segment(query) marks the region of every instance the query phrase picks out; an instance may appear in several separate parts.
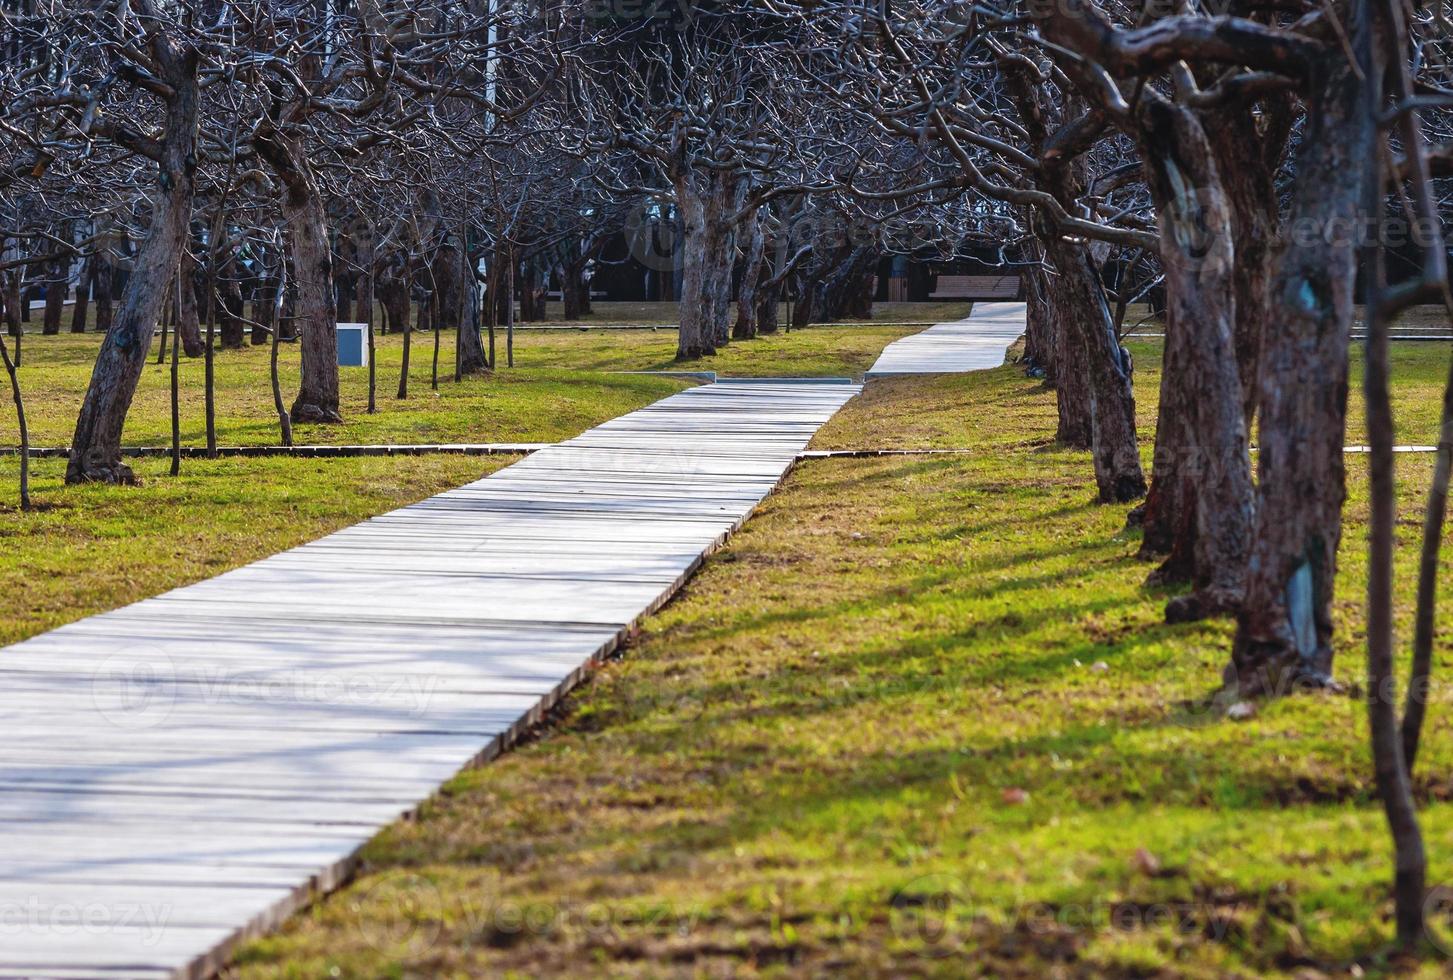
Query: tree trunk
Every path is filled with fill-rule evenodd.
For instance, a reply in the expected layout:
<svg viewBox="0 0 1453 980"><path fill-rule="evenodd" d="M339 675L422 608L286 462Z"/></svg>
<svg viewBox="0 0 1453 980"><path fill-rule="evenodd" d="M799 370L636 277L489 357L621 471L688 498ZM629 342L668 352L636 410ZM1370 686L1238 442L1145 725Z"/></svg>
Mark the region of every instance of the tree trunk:
<svg viewBox="0 0 1453 980"><path fill-rule="evenodd" d="M1057 408L1056 440L1067 447L1088 450L1094 446L1094 435L1087 356L1081 331L1072 328L1074 296L1067 295L1059 275L1051 270L1042 276L1047 288L1045 309L1049 317L1049 332L1052 339L1052 362L1057 368L1054 378Z"/></svg>
<svg viewBox="0 0 1453 980"><path fill-rule="evenodd" d="M719 174L693 176L688 174L676 180L677 200L683 219L683 261L677 360L685 360L713 354L730 339L729 311L733 260L732 221L738 181Z"/></svg>
<svg viewBox="0 0 1453 980"><path fill-rule="evenodd" d="M69 291L69 283L68 278L70 262L68 257L55 260L49 267L43 322L43 335L59 335L64 304Z"/></svg>
<svg viewBox="0 0 1453 980"><path fill-rule="evenodd" d="M679 315L677 360L684 361L714 354L717 349L707 307L706 265L709 260L706 202L693 185L689 177L683 176L676 180L676 195L682 222L682 275Z"/></svg>
<svg viewBox="0 0 1453 980"><path fill-rule="evenodd" d="M336 315L338 322L361 322L353 320L353 301L358 282L361 280L362 276L350 275L348 276L339 276L335 284L336 293L335 300Z"/></svg>
<svg viewBox="0 0 1453 980"><path fill-rule="evenodd" d="M513 259L510 246L502 243L496 246L492 260L489 264L487 296L494 309L494 323L504 324L510 320L514 299L511 287L512 277L509 272Z"/></svg>
<svg viewBox="0 0 1453 980"><path fill-rule="evenodd" d="M154 41L172 95L168 96L158 187L148 236L138 253L115 322L100 347L76 426L65 481L135 482L133 473L120 459L120 439L125 418L142 372L156 322L171 286L187 233L194 191L198 90L195 51L177 49L165 39Z"/></svg>
<svg viewBox="0 0 1453 980"><path fill-rule="evenodd" d="M1119 345L1096 267L1085 246L1056 234L1050 236L1049 254L1055 270L1055 300L1063 331L1070 343L1062 364L1085 363L1092 453L1100 503L1125 503L1141 498L1146 490L1135 430L1135 407L1128 354Z"/></svg>
<svg viewBox="0 0 1453 980"><path fill-rule="evenodd" d="M797 329L815 323L831 323L846 319L871 319L872 281L881 254L876 242L854 244L850 240L814 253L814 262L803 272L799 299L793 311L792 326Z"/></svg>
<svg viewBox="0 0 1453 980"><path fill-rule="evenodd" d="M178 291L177 316L177 331L184 352L189 359L203 355L205 346L201 335L198 309L196 263L189 248L184 249L180 260L178 273L181 287Z"/></svg>
<svg viewBox="0 0 1453 980"><path fill-rule="evenodd" d="M117 275L116 268L105 258L98 255L98 273L95 294L95 331L105 335L111 328L114 317L113 297Z"/></svg>
<svg viewBox="0 0 1453 980"><path fill-rule="evenodd" d="M758 333L758 288L762 271L765 248L765 235L761 217L755 207L744 220L748 233L742 272L737 294L737 317L733 330L733 339L753 339Z"/></svg>
<svg viewBox="0 0 1453 980"><path fill-rule="evenodd" d="M1251 473L1236 347L1236 276L1231 209L1208 137L1193 112L1151 93L1142 102L1137 117L1137 135L1151 193L1161 222L1160 239L1167 300L1167 324L1152 486L1144 510L1142 555L1169 554L1156 576L1162 580L1192 580L1195 592L1171 601L1166 614L1175 621L1234 611L1240 602L1253 518Z"/></svg>
<svg viewBox="0 0 1453 980"><path fill-rule="evenodd" d="M446 326L452 321L456 331L456 380L463 375L481 373L487 370L488 366L473 313L473 279L467 255L462 248L449 241L437 251L435 265L436 298L435 314L441 321L440 326Z"/></svg>
<svg viewBox="0 0 1453 980"><path fill-rule="evenodd" d="M274 320L278 295L278 279L269 274L268 260L282 258L265 251L260 254L253 296L253 324L251 328L250 343L254 346L259 346L270 342L272 330L276 327Z"/></svg>
<svg viewBox="0 0 1453 980"><path fill-rule="evenodd" d="M1236 309L1235 348L1242 394L1245 426L1249 435L1259 399L1258 375L1264 326L1270 314L1273 250L1278 234L1279 203L1274 179L1284 156L1295 115L1289 95L1275 93L1261 100L1259 113L1243 105L1208 117L1216 137L1210 142L1232 211L1235 260L1233 271Z"/></svg>
<svg viewBox="0 0 1453 980"><path fill-rule="evenodd" d="M776 334L779 330L780 322L780 306L783 283L779 279L763 287L759 292L758 306L756 318L757 336Z"/></svg>
<svg viewBox="0 0 1453 980"><path fill-rule="evenodd" d="M1378 151L1376 112L1362 79L1374 77L1370 66L1353 66L1336 55L1307 97L1307 122L1300 146L1288 226L1293 237L1278 259L1261 357L1259 411L1257 521L1228 680L1245 695L1283 693L1289 684L1331 684L1333 590L1345 492L1344 442L1349 334L1352 321L1357 238L1346 229L1359 228ZM1356 19L1348 28L1355 50L1362 50L1360 33L1369 30L1364 5L1355 4Z"/></svg>
<svg viewBox="0 0 1453 980"><path fill-rule="evenodd" d="M18 357L19 340L17 337L17 357L11 358L7 342L0 338L0 358L9 379L12 397L16 412L19 441L19 496L21 509L28 512L31 508L30 487L30 448L29 431L24 406L22 390L18 375L19 362ZM7 299L3 304L7 313L11 310Z"/></svg>
<svg viewBox="0 0 1453 980"><path fill-rule="evenodd" d="M9 335L13 337L21 337L22 325L22 306L21 271L16 269L0 275L0 288L4 289L5 322Z"/></svg>
<svg viewBox="0 0 1453 980"><path fill-rule="evenodd" d="M1369 451L1370 504L1367 601L1367 666L1369 734L1375 781L1395 847L1395 918L1399 945L1411 949L1428 938L1425 920L1426 852L1411 786L1409 765L1398 724L1396 694L1397 671L1394 664L1394 556L1397 515L1393 419L1389 383L1387 316L1379 307L1386 284L1385 253L1375 245L1364 250L1371 260L1363 265L1372 280L1368 291L1366 359L1364 383ZM1368 191L1376 209L1381 203L1381 168L1372 166L1378 180Z"/></svg>
<svg viewBox="0 0 1453 980"><path fill-rule="evenodd" d="M1024 361L1031 369L1039 371L1048 386L1053 387L1056 379L1054 355L1055 339L1054 313L1049 297L1048 288L1042 268L1032 264L1026 276L1026 324Z"/></svg>
<svg viewBox="0 0 1453 980"><path fill-rule="evenodd" d="M774 236L774 253L771 276L759 287L756 320L757 335L766 335L775 334L779 328L779 309L783 288L790 271L787 267L790 260L788 253L790 243L789 236L784 230Z"/></svg>
<svg viewBox="0 0 1453 980"><path fill-rule="evenodd" d="M99 257L92 253L85 260L81 273L74 306L70 329L73 334L85 334L91 294L98 276Z"/></svg>
<svg viewBox="0 0 1453 980"><path fill-rule="evenodd" d="M220 268L219 275L213 284L218 294L213 301L218 303L219 323L219 339L222 348L232 350L243 349L247 344L247 334L245 322L245 307L238 278L238 266L234 257L230 257Z"/></svg>
<svg viewBox="0 0 1453 980"><path fill-rule="evenodd" d="M285 253L282 270L282 283L279 287L282 299L280 307L275 304L274 311L279 311L275 325L275 329L280 340L292 342L298 339L297 316L297 307L295 289L287 288L287 282L293 278L292 267L292 256Z"/></svg>
<svg viewBox="0 0 1453 980"><path fill-rule="evenodd" d="M401 275L397 276L390 274L380 276L378 280L378 300L387 315L390 330L395 333L403 333L409 329L410 311L410 299L407 281Z"/></svg>
<svg viewBox="0 0 1453 980"><path fill-rule="evenodd" d="M519 322L539 322L547 319L546 292L540 269L534 261L526 260L519 263L518 274L520 305Z"/></svg>
<svg viewBox="0 0 1453 980"><path fill-rule="evenodd" d="M1077 445L1083 433L1064 430L1080 410L1077 365L1083 364L1088 392L1091 446L1100 503L1128 502L1144 496L1146 488L1138 450L1130 357L1118 340L1097 264L1086 245L1065 235L1049 214L1040 214L1041 235L1052 272L1050 295L1063 345L1055 355L1062 439ZM1083 183L1082 164L1062 147L1046 155L1050 116L1066 117L1079 108L1049 103L1041 84L1021 67L1009 66L1006 70L1009 89L1027 129L1034 152L1043 159L1038 179L1042 189L1053 195L1067 212L1074 213Z"/></svg>
<svg viewBox="0 0 1453 980"><path fill-rule="evenodd" d="M589 313L589 285L584 276L588 259L582 254L578 244L572 243L570 252L565 261L559 267L563 307L562 318L567 321L577 321Z"/></svg>
<svg viewBox="0 0 1453 980"><path fill-rule="evenodd" d="M396 394L396 399L403 400L408 397L408 384L410 372L413 327L409 315L409 301L407 290L403 290L401 319L394 321L402 324L402 357L399 382ZM394 307L396 314L399 307Z"/></svg>
<svg viewBox="0 0 1453 980"><path fill-rule="evenodd" d="M288 230L293 262L293 279L301 331L301 376L299 392L289 413L293 422L341 422L336 337L337 312L327 218L322 197L302 146L270 126L263 126L254 137L254 146L283 183L282 209Z"/></svg>
<svg viewBox="0 0 1453 980"><path fill-rule="evenodd" d="M881 254L876 247L864 247L855 256L856 261L846 274L843 292L843 301L836 315L831 320L872 320L873 290Z"/></svg>

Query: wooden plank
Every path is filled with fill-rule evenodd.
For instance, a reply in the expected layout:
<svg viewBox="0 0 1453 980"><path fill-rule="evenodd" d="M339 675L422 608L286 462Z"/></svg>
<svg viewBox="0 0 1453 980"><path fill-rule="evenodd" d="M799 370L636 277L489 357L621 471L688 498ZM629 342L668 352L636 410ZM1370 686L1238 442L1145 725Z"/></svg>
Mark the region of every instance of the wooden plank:
<svg viewBox="0 0 1453 980"><path fill-rule="evenodd" d="M646 614L659 607L783 477L818 427L859 390L850 384L724 382L687 390L524 459L498 473L223 575L66 626L0 651L0 824L0 910L28 909L20 935L0 935L0 976L196 977L218 969L234 942L272 927L295 908L347 879L359 848L380 828L416 807L461 768L491 758L538 719ZM55 919L76 908L90 908L110 929L67 931ZM152 921L123 928L116 920L129 908L156 911Z"/></svg>
<svg viewBox="0 0 1453 980"><path fill-rule="evenodd" d="M889 344L865 376L869 378L908 374L962 372L997 367L1003 364L1006 350L1025 331L1026 303L975 303L970 316L965 320L941 324Z"/></svg>

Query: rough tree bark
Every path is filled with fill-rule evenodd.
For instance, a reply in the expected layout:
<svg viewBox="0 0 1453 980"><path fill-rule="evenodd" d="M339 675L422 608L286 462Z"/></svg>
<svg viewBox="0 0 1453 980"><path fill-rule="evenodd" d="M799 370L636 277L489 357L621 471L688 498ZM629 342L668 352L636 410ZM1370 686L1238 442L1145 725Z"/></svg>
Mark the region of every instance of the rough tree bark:
<svg viewBox="0 0 1453 980"><path fill-rule="evenodd" d="M1052 361L1061 366L1056 378L1057 425L1056 440L1063 445L1074 449L1091 450L1094 444L1093 409L1091 399L1087 357L1082 331L1073 329L1067 310L1074 299L1066 294L1057 273L1051 270L1045 276L1053 342Z"/></svg>
<svg viewBox="0 0 1453 980"><path fill-rule="evenodd" d="M1253 424L1259 395L1258 373L1264 328L1270 303L1273 250L1279 230L1279 203L1274 179L1284 157L1294 117L1290 95L1274 92L1261 99L1258 112L1242 104L1209 115L1208 126L1215 135L1211 145L1232 212L1235 261L1233 274L1236 306L1235 347L1242 393L1245 425L1249 435Z"/></svg>
<svg viewBox="0 0 1453 980"><path fill-rule="evenodd" d="M792 311L792 328L802 328L814 323L829 323L844 319L867 319L871 317L872 294L871 282L881 254L876 243L856 243L850 238L839 242L836 248L820 248L814 252L813 261L804 268L801 278L798 300Z"/></svg>
<svg viewBox="0 0 1453 980"><path fill-rule="evenodd" d="M245 321L245 308L238 274L239 268L235 252L229 248L226 256L215 265L216 275L209 286L216 291L212 299L216 305L218 324L218 339L223 349L234 350L245 348L247 341L247 333Z"/></svg>
<svg viewBox="0 0 1453 980"><path fill-rule="evenodd" d="M113 297L116 285L117 271L107 258L98 257L99 265L95 296L95 331L104 334L110 331L114 318Z"/></svg>
<svg viewBox="0 0 1453 980"><path fill-rule="evenodd" d="M301 373L300 390L289 412L293 422L341 422L336 341L337 311L327 219L323 200L300 138L283 132L270 122L261 125L252 140L257 151L272 169L284 187L281 203L292 253L293 279L300 327Z"/></svg>
<svg viewBox="0 0 1453 980"><path fill-rule="evenodd" d="M1318 685L1331 683L1333 590L1345 492L1344 438L1349 344L1359 229L1378 151L1376 111L1363 80L1373 76L1372 65L1350 63L1337 45L1312 80L1306 97L1307 120L1299 151L1285 246L1279 256L1261 355L1259 412L1257 518L1243 602L1227 680L1245 695L1284 693L1289 684ZM1357 3L1347 29L1352 50L1366 52L1364 37L1369 29L1365 4Z"/></svg>
<svg viewBox="0 0 1453 980"><path fill-rule="evenodd" d="M775 236L771 274L758 288L758 306L756 316L756 327L758 335L774 335L779 329L780 304L783 290L788 277L792 274L789 235L782 228Z"/></svg>
<svg viewBox="0 0 1453 980"><path fill-rule="evenodd" d="M391 265L389 271L381 274L378 279L377 298L386 315L389 330L395 333L403 333L409 329L410 311L410 300L406 269L401 262L396 273Z"/></svg>
<svg viewBox="0 0 1453 980"><path fill-rule="evenodd" d="M509 273L512 261L512 247L505 243L500 243L495 247L493 256L488 266L487 296L493 307L493 323L504 325L511 319L510 311L513 305L512 278Z"/></svg>
<svg viewBox="0 0 1453 980"><path fill-rule="evenodd" d="M1067 347L1061 350L1061 364L1085 363L1086 371L1092 455L1099 502L1124 503L1139 499L1146 491L1135 426L1135 406L1128 356L1118 342L1096 265L1085 246L1056 233L1049 238L1047 253L1053 267L1051 292ZM1065 389L1068 371L1062 371L1060 389Z"/></svg>
<svg viewBox="0 0 1453 980"><path fill-rule="evenodd" d="M759 311L758 296L765 249L765 235L762 218L754 207L742 220L747 230L742 270L737 292L737 315L732 334L734 339L751 339L757 336Z"/></svg>
<svg viewBox="0 0 1453 980"><path fill-rule="evenodd" d="M1054 353L1056 338L1053 308L1050 303L1043 270L1039 265L1029 265L1025 276L1026 324L1024 360L1042 373L1046 385L1052 388L1056 383L1056 375ZM1038 262L1037 255L1033 261Z"/></svg>
<svg viewBox="0 0 1453 980"><path fill-rule="evenodd" d="M5 324L10 337L20 337L22 328L22 304L21 273L18 268L3 274L0 280L0 288L4 289Z"/></svg>
<svg viewBox="0 0 1453 980"><path fill-rule="evenodd" d="M156 322L171 286L186 236L193 198L196 162L195 149L198 112L197 52L180 46L158 31L150 43L170 92L167 96L165 126L159 156L159 179L149 232L137 255L116 319L101 345L73 436L66 474L68 484L87 481L134 482L134 474L120 459L120 439L125 418L142 371Z"/></svg>
<svg viewBox="0 0 1453 980"><path fill-rule="evenodd" d="M1177 621L1235 611L1240 601L1253 518L1250 461L1236 346L1236 261L1232 210L1208 135L1193 111L1148 92L1136 114L1135 133L1160 222L1161 261L1165 276L1167 325L1152 484L1144 510L1142 556L1169 555L1154 577L1163 580L1192 580L1194 592L1171 601L1166 616Z"/></svg>
<svg viewBox="0 0 1453 980"><path fill-rule="evenodd" d="M176 317L177 331L184 352L189 359L203 355L205 346L201 334L198 308L196 263L190 249L184 249L180 261L178 274L181 287L177 292L177 313Z"/></svg>
<svg viewBox="0 0 1453 980"><path fill-rule="evenodd" d="M92 291L97 280L99 264L99 258L93 253L85 258L79 281L70 328L72 334L83 334L86 328Z"/></svg>
<svg viewBox="0 0 1453 980"><path fill-rule="evenodd" d="M587 313L589 287L583 276L585 262L572 259L561 264L559 271L562 296L562 318L567 321L578 320Z"/></svg>
<svg viewBox="0 0 1453 980"><path fill-rule="evenodd" d="M260 346L270 342L271 332L275 325L274 316L277 297L278 280L269 271L271 263L281 257L272 255L265 247L258 250L256 271L253 277L252 288L252 323L249 340L252 346Z"/></svg>
<svg viewBox="0 0 1453 980"><path fill-rule="evenodd" d="M69 290L69 271L70 261L69 256L57 259L49 265L43 319L43 335L58 335L60 331L63 309Z"/></svg>
<svg viewBox="0 0 1453 980"><path fill-rule="evenodd" d="M518 279L519 285L520 305L519 322L540 322L548 319L547 294L541 268L535 260L522 260L519 265Z"/></svg>
<svg viewBox="0 0 1453 980"><path fill-rule="evenodd" d="M1056 363L1061 367L1057 390L1066 401L1061 408L1061 428L1076 408L1068 399L1076 394L1072 366L1083 363L1087 385L1092 455L1100 503L1125 503L1145 496L1146 486L1138 450L1130 358L1118 341L1099 271L1088 246L1057 227L1052 215L1042 214L1042 238L1049 267L1049 291L1063 345L1056 353ZM1084 183L1077 158L1097 129L1094 114L1074 111L1079 107L1054 105L1034 78L1021 66L1007 65L1006 78L1029 137L1033 153L1040 159L1039 188L1054 196L1066 213L1073 214Z"/></svg>
<svg viewBox="0 0 1453 980"><path fill-rule="evenodd" d="M444 326L453 321L456 332L456 381L461 375L482 373L489 369L473 313L473 277L466 252L452 240L438 248L435 256L436 314Z"/></svg>
<svg viewBox="0 0 1453 980"><path fill-rule="evenodd" d="M713 171L705 174L687 173L676 178L676 196L683 223L682 281L677 360L685 360L713 354L730 339L729 313L733 241L731 225L738 181L731 176Z"/></svg>

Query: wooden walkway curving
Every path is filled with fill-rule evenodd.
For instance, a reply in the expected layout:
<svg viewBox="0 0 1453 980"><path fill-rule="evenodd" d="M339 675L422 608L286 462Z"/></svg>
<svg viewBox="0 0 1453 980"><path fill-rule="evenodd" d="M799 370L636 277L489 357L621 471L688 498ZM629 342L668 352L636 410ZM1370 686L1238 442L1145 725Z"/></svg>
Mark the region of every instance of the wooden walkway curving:
<svg viewBox="0 0 1453 980"><path fill-rule="evenodd" d="M356 850L380 828L413 809L463 766L492 757L538 718L643 615L656 609L779 482L818 427L860 389L852 384L785 382L713 384L683 392L537 453L488 477L215 578L72 624L0 651L0 951L0 977L152 977L204 975L216 969L235 940L265 929L348 875Z"/></svg>
<svg viewBox="0 0 1453 980"><path fill-rule="evenodd" d="M940 324L889 344L866 375L867 378L912 374L960 372L997 367L1003 364L1006 350L1025 332L1026 304L1015 302L976 302L969 317L960 321Z"/></svg>

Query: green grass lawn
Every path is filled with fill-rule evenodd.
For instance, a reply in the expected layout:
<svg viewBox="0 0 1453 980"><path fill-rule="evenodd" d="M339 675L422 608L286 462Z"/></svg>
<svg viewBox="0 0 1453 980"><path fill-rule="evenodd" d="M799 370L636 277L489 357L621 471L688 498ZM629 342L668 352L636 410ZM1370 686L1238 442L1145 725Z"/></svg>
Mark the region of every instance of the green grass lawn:
<svg viewBox="0 0 1453 980"><path fill-rule="evenodd" d="M920 444L971 445L984 451L964 456L807 462L625 651L569 699L557 722L514 753L453 780L417 821L397 824L370 844L359 880L237 957L241 977L602 975L1293 976L1388 973L1390 845L1372 793L1362 701L1348 696L1303 696L1261 706L1251 721L1229 722L1204 703L1228 654L1229 624L1164 625L1164 593L1147 589L1121 507L1095 507L1089 457L1047 443L1053 397L1009 368L970 376L876 382L823 433L818 445L880 444L901 430ZM1453 753L1440 695L1418 775L1434 882L1453 882ZM1354 685L1360 676L1365 482L1355 461L1337 607L1340 677ZM1406 636L1410 570L1429 457L1401 457L1400 626ZM1441 677L1453 666L1446 645L1438 652Z"/></svg>
<svg viewBox="0 0 1453 980"><path fill-rule="evenodd" d="M377 338L377 414L367 415L367 369L340 368L343 425L298 425L294 437L301 444L555 441L659 399L690 384L682 380L618 373L632 371L708 370L736 376L861 374L888 343L919 328L876 326L820 327L731 344L715 357L675 363L675 333L669 330L543 331L516 335L514 368L452 382L453 344L449 336L442 337L439 388L431 389L432 335L417 334L413 342L408 400L395 398L402 361L402 337L390 335ZM26 335L21 374L33 446L68 445L90 375L100 337L64 334L50 337ZM216 363L218 441L225 445L276 444L280 438L272 401L266 346L218 353ZM170 442L170 367L155 363L155 344L129 415L123 441L129 445L164 445ZM202 362L183 358L180 368L182 440L189 445L205 444ZM282 350L282 390L289 406L298 385L298 349L290 345ZM0 409L0 441L13 446L18 440L7 393ZM506 364L502 336L498 363Z"/></svg>
<svg viewBox="0 0 1453 980"><path fill-rule="evenodd" d="M1390 366L1397 438L1399 442L1427 445L1436 443L1444 388L1447 383L1453 344L1422 342L1393 343L1390 348ZM1146 343L1136 342L1130 346L1135 358L1138 426L1142 438L1148 445L1153 443L1161 372L1159 368L1160 345L1154 342ZM1351 445L1366 443L1362 388L1363 344L1352 345L1349 378L1346 442Z"/></svg>
<svg viewBox="0 0 1453 980"><path fill-rule="evenodd" d="M854 404L820 431L813 448L830 449L883 448L987 448L1005 445L1004 419L1016 418L1017 449L1052 444L1057 418L1053 397L1046 397L1041 384L1025 377L990 391L966 388L954 375L921 378L890 378L874 382ZM1429 446L1437 441L1443 393L1453 352L1453 345L1430 343L1396 343L1391 346L1392 391L1398 441ZM1155 342L1133 342L1129 345L1134 358L1138 429L1148 465L1154 441L1161 374L1159 362L1161 345ZM1349 385L1347 443L1360 445L1366 441L1363 413L1361 345L1354 345ZM907 402L903 396L908 391L914 396Z"/></svg>
<svg viewBox="0 0 1453 980"><path fill-rule="evenodd" d="M547 367L597 371L643 370L710 370L725 376L857 376L871 366L887 344L924 328L887 325L868 325L840 327L815 327L733 342L713 356L685 362L674 361L677 343L674 330L559 331L526 335L516 341L517 362Z"/></svg>
<svg viewBox="0 0 1453 980"><path fill-rule="evenodd" d="M1453 344L1438 342L1393 342L1389 348L1398 441L1426 445L1436 444L1444 389L1448 379ZM1142 408L1137 419L1142 438L1153 441L1155 425L1153 407L1158 399L1162 345L1160 340L1134 339L1126 343L1135 358L1137 403ZM1363 344L1353 343L1349 387L1347 443L1360 444L1366 441L1361 390L1362 379ZM1407 311L1396 324L1393 332L1408 334L1435 334L1449 332L1446 314L1441 307L1419 306ZM1133 324L1150 315L1147 307L1137 306L1130 309L1126 322ZM1160 332L1164 324L1153 318L1140 327L1139 332Z"/></svg>
<svg viewBox="0 0 1453 980"><path fill-rule="evenodd" d="M331 531L475 479L514 461L510 457L433 456L341 459L288 458L184 460L180 477L167 476L168 460L132 460L143 487L63 486L64 460L35 461L32 492L41 509L24 514L12 505L18 460L0 458L0 543L0 644L9 643L74 620L208 577L320 537Z"/></svg>

